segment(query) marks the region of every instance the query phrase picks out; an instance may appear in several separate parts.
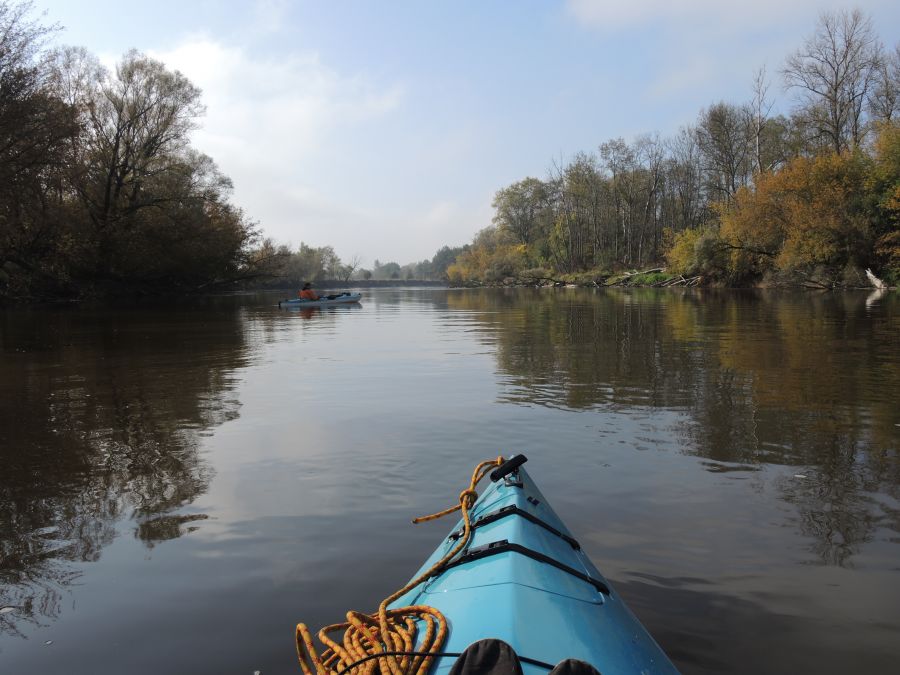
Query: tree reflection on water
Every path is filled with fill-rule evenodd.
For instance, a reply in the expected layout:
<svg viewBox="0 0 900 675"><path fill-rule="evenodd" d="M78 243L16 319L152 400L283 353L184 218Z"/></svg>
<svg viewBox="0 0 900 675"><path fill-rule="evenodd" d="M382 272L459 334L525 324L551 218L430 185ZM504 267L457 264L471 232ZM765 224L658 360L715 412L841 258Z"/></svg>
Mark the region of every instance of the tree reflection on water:
<svg viewBox="0 0 900 675"><path fill-rule="evenodd" d="M495 345L504 402L581 410L632 407L664 408L686 412L678 440L683 452L707 459L706 467L713 471L754 469L766 465L794 467L797 472L776 481L782 499L797 509L792 524L811 539L813 552L822 564L846 566L879 526L900 533L900 514L876 496L900 499L897 429L900 416L895 397L900 375L895 339L900 327L900 303L894 293L867 304L866 294L785 294L761 292L665 291L638 289L626 292L552 291L465 292L447 295L448 306L491 328L483 338Z"/></svg>
<svg viewBox="0 0 900 675"><path fill-rule="evenodd" d="M0 632L20 634L24 624L39 624L58 615L68 587L78 579L77 563L95 561L117 535L116 523L128 517L139 521L134 534L148 546L189 532L192 522L207 517L201 514L176 514L207 490L213 473L197 451L206 430L238 416L239 402L229 398L231 372L245 363L246 349L238 316L232 312L199 319L193 314L168 312L159 314L146 310L140 313L28 312L5 314L0 325L0 403L0 464L4 469L0 488L0 607L13 608L0 614Z"/></svg>

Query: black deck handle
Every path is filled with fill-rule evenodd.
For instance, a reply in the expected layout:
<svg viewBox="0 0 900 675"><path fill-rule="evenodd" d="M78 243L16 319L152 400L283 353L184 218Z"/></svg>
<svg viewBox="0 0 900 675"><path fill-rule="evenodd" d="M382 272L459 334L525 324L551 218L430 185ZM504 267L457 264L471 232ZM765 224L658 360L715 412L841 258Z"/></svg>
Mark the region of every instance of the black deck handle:
<svg viewBox="0 0 900 675"><path fill-rule="evenodd" d="M496 482L502 478L516 470L516 469L527 461L527 457L521 454L518 454L507 460L490 474L490 478L492 482Z"/></svg>

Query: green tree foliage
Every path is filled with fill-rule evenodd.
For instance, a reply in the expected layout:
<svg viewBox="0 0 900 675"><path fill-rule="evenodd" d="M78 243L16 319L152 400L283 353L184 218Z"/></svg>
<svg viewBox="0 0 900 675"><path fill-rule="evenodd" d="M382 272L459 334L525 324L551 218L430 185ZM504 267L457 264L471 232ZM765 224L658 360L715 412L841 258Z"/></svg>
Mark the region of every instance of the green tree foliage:
<svg viewBox="0 0 900 675"><path fill-rule="evenodd" d="M250 247L256 237L254 225L229 200L232 185L210 158L190 148L189 135L203 111L199 89L178 72L134 50L127 53L111 73L83 48L62 48L49 53L42 52L43 39L51 30L27 19L31 7L0 1L0 297L29 297L44 295L78 295L89 289L105 287L147 291L177 291L194 289L252 274Z"/></svg>
<svg viewBox="0 0 900 675"><path fill-rule="evenodd" d="M447 269L463 251L465 247L459 247L453 248L445 246L436 252L432 259L427 259L405 265L401 267L395 268L395 263L386 263L382 268L377 268L378 278L391 279L401 278L408 280L424 280L443 281L447 279Z"/></svg>
<svg viewBox="0 0 900 675"><path fill-rule="evenodd" d="M29 6L0 2L0 298L6 289L20 287L24 277L44 286L62 286L66 273L61 260L69 246L66 230L69 211L65 196L67 191L64 171L67 142L77 131L74 114L69 106L49 95L45 87L40 60L40 50L44 40L52 30L28 19Z"/></svg>
<svg viewBox="0 0 900 675"><path fill-rule="evenodd" d="M337 275L343 271L342 263L332 247L328 246L318 248L301 243L296 251L292 251L286 246L279 246L270 251L268 256L270 261L267 270L271 273L263 277L264 285L298 287L307 282L339 279Z"/></svg>
<svg viewBox="0 0 900 675"><path fill-rule="evenodd" d="M432 276L430 278L438 280L446 278L448 268L467 247L458 247L452 248L448 246L444 246L436 252L431 262L431 272Z"/></svg>
<svg viewBox="0 0 900 675"><path fill-rule="evenodd" d="M399 279L401 276L401 266L396 262L390 262L380 263L380 261L376 260L373 269L373 278L385 280L388 279Z"/></svg>
<svg viewBox="0 0 900 675"><path fill-rule="evenodd" d="M431 260L424 260L402 266L396 262L382 262L376 258L371 269L362 269L360 256L354 256L346 262L342 261L331 246L313 247L303 243L295 252L285 245L279 246L269 240L265 240L251 252L254 257L253 266L265 272L248 285L267 287L297 287L308 281L338 281L349 283L353 280L445 280L448 267L465 248L442 247Z"/></svg>
<svg viewBox="0 0 900 675"><path fill-rule="evenodd" d="M547 216L546 211L549 204L549 196L547 186L540 180L529 177L500 190L496 193L493 204L495 210L494 223L514 237L518 242L527 246L542 237L546 237Z"/></svg>
<svg viewBox="0 0 900 675"><path fill-rule="evenodd" d="M529 177L496 192L494 225L479 232L469 249L461 253L447 272L454 283L476 282L489 283L515 277L528 269L527 279L560 275L595 278L593 271L620 265L643 265L659 260L663 253L663 234L666 227L679 230L700 225L710 217L705 203L700 150L695 130L686 130L678 140L668 145L657 137L645 135L630 144L619 138L601 144L599 155L579 152L570 163L556 167L545 181Z"/></svg>

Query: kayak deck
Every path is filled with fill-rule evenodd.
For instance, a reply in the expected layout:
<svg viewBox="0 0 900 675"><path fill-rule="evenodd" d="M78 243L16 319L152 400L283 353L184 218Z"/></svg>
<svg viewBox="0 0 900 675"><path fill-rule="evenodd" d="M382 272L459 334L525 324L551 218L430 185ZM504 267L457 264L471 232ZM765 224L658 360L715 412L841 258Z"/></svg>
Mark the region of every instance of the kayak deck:
<svg viewBox="0 0 900 675"><path fill-rule="evenodd" d="M443 652L458 653L477 640L496 637L510 644L518 655L553 665L569 657L589 662L604 675L616 673L678 673L671 662L588 558L523 468L487 487L470 512L475 528L469 545L447 568L392 603L391 607L420 604L433 606L444 614L451 628ZM455 546L463 528L461 520L413 578L423 573ZM437 657L432 673L444 673L452 667L455 657ZM523 661L524 675L541 675L548 670Z"/></svg>

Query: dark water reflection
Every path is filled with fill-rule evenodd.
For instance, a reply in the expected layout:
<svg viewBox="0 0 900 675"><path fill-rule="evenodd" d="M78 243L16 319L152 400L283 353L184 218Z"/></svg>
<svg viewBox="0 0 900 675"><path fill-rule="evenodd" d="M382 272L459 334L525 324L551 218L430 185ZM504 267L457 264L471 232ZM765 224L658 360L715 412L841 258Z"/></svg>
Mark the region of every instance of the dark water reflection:
<svg viewBox="0 0 900 675"><path fill-rule="evenodd" d="M268 297L214 298L188 306L110 310L7 311L0 319L0 669L11 672L293 672L291 634L295 620L328 624L349 608L367 609L407 578L451 523L407 528L409 516L433 511L455 496L472 463L498 452L525 451L543 491L648 627L685 672L889 671L900 656L900 405L900 299L895 295L708 292L468 291L383 290L369 295L362 306L312 312L279 311Z"/></svg>
<svg viewBox="0 0 900 675"><path fill-rule="evenodd" d="M723 292L660 293L647 289L629 293L576 296L561 303L552 294L538 293L522 303L522 293L449 296L453 308L473 310L483 322L496 326L497 355L503 388L500 401L577 410L615 410L645 407L685 410L688 414L674 430L680 437L682 451L710 459L703 466L714 472L753 471L764 465L813 466L806 478L781 482L782 499L797 506L801 529L815 538L814 548L822 563L844 565L880 523L900 532L900 513L895 508L900 497L900 464L897 460L900 413L900 336L891 298L873 308L864 294L788 295ZM873 492L890 496L890 504L871 498Z"/></svg>
<svg viewBox="0 0 900 675"><path fill-rule="evenodd" d="M237 416L240 403L229 396L229 372L246 363L246 350L238 316L226 313L200 333L190 315L135 311L115 313L33 311L3 314L0 385L0 561L0 607L15 608L0 617L0 632L22 634L24 624L44 624L59 614L68 587L79 578L79 568L71 563L99 561L103 549L116 538L122 518L137 522L135 533L148 548L157 541L179 536L167 514L189 505L207 489L214 471L199 455L199 439L209 429Z"/></svg>

